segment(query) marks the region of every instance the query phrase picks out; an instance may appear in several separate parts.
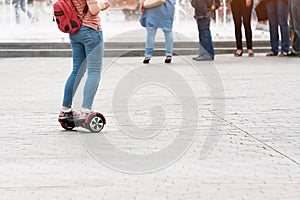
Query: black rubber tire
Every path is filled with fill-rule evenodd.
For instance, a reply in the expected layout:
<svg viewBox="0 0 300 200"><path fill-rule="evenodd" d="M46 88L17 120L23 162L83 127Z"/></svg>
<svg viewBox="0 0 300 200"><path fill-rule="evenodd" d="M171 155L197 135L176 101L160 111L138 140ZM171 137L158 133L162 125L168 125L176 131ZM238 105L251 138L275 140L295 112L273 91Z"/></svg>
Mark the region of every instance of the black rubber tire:
<svg viewBox="0 0 300 200"><path fill-rule="evenodd" d="M96 115L91 115L88 120L87 127L91 132L98 133L104 128L105 123L105 119L103 118L104 117L98 114L94 114Z"/></svg>
<svg viewBox="0 0 300 200"><path fill-rule="evenodd" d="M74 127L70 126L72 127L66 125L62 120L60 123L62 127L66 130L71 131L69 130L73 130Z"/></svg>

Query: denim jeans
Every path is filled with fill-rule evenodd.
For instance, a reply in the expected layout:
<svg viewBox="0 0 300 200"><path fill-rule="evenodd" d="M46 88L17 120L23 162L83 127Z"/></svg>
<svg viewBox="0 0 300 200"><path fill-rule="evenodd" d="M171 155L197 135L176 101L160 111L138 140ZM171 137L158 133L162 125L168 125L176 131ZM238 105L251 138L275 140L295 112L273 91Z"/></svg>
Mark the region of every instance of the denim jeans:
<svg viewBox="0 0 300 200"><path fill-rule="evenodd" d="M268 14L270 30L270 35L271 51L277 54L278 54L279 39L278 26L279 24L281 36L281 52L289 52L290 40L288 21L288 4L286 3L282 0L273 0L268 2L266 5Z"/></svg>
<svg viewBox="0 0 300 200"><path fill-rule="evenodd" d="M198 19L197 21L199 36L200 52L199 56L208 57L214 59L214 49L211 35L210 26L210 20L208 19Z"/></svg>
<svg viewBox="0 0 300 200"><path fill-rule="evenodd" d="M299 52L300 54L300 11L299 13L300 7L300 1L298 0L289 0L289 7L291 23L291 27L293 31L295 36L294 37L294 41L292 46L295 52L296 50L298 54Z"/></svg>
<svg viewBox="0 0 300 200"><path fill-rule="evenodd" d="M73 58L73 69L65 85L64 96L62 105L67 107L71 107L72 103L73 97L77 89L79 84L87 68L87 78L84 86L82 107L91 109L98 87L100 81L100 77L102 66L103 50L104 52L103 42L103 38L102 31L96 30L83 25L80 30L76 33L69 35L71 43Z"/></svg>
<svg viewBox="0 0 300 200"><path fill-rule="evenodd" d="M146 48L144 56L148 58L151 58L152 56L155 42L155 38L156 34L158 28L154 27L147 27L147 33ZM172 56L173 52L173 35L172 31L163 29L164 34L165 38L165 44L166 52L166 56Z"/></svg>
<svg viewBox="0 0 300 200"><path fill-rule="evenodd" d="M28 6L26 9L26 2L28 1L24 0L21 0L17 1L15 5L15 9L16 23L19 24L20 22L20 7L22 11L25 12L26 12L27 15L30 19L32 15L28 10Z"/></svg>

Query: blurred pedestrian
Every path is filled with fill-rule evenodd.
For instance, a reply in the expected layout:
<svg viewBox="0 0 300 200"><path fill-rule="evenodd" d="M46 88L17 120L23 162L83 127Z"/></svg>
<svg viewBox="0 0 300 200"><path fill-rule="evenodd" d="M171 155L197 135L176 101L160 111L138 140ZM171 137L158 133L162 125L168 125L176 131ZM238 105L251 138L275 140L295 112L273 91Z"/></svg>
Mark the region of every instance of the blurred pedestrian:
<svg viewBox="0 0 300 200"><path fill-rule="evenodd" d="M69 34L72 49L73 63L73 69L65 85L64 91L64 95L61 110L59 116L60 119L64 119L68 118L77 117L85 118L91 111L93 102L97 91L101 75L103 52L104 51L102 29L100 22L99 11L109 8L110 4L108 3L97 3L97 0L72 0L73 3L78 13L78 17L82 19L82 24L80 29L77 33ZM73 97L84 74L87 68L87 79L84 86L82 107L80 113L76 113L72 108ZM88 5L88 12L83 12Z"/></svg>
<svg viewBox="0 0 300 200"><path fill-rule="evenodd" d="M47 7L47 0L35 0L33 1L34 13L32 19L32 23L37 22L39 21L40 13L43 13L49 16L50 18L51 14L50 11Z"/></svg>
<svg viewBox="0 0 300 200"><path fill-rule="evenodd" d="M249 57L253 57L254 53L252 47L252 37L251 20L253 5L253 0L231 0L231 6L234 24L235 28L236 50L234 54L234 56L239 57L237 56L242 56L243 52L242 41L242 32L241 28L243 22L243 24L245 31L248 55Z"/></svg>
<svg viewBox="0 0 300 200"><path fill-rule="evenodd" d="M31 18L32 16L31 12L28 9L27 4L27 0L13 0L12 3L13 4L15 8L15 12L16 22L18 24L20 24L20 9L24 12L25 12L28 17Z"/></svg>
<svg viewBox="0 0 300 200"><path fill-rule="evenodd" d="M293 39L292 50L288 55L289 56L299 56L300 54L300 0L289 0L289 4L290 20L291 23L290 24L291 31L292 31L294 35Z"/></svg>
<svg viewBox="0 0 300 200"><path fill-rule="evenodd" d="M164 31L166 54L165 63L171 63L173 52L173 33L172 31L174 18L175 6L175 0L167 0L162 4L158 6L150 8L144 8L144 0L142 0L140 6L140 10L142 14L140 18L140 22L143 27L146 27L147 33L146 46L143 63L148 64L152 56L154 50L155 38L158 27Z"/></svg>
<svg viewBox="0 0 300 200"><path fill-rule="evenodd" d="M194 58L192 60L201 61L214 60L214 55L215 57L211 33L210 28L211 15L211 11L214 11L218 6L214 4L214 0L192 0L191 3L195 10L195 13L194 18L196 19L198 28L199 36L200 52L198 56Z"/></svg>
<svg viewBox="0 0 300 200"><path fill-rule="evenodd" d="M270 40L271 48L270 52L265 55L268 56L275 56L279 55L281 57L287 56L288 52L289 52L290 42L290 38L288 22L288 0L262 0L266 2L269 23L270 33ZM281 53L279 54L279 31L278 25L280 27L281 43Z"/></svg>

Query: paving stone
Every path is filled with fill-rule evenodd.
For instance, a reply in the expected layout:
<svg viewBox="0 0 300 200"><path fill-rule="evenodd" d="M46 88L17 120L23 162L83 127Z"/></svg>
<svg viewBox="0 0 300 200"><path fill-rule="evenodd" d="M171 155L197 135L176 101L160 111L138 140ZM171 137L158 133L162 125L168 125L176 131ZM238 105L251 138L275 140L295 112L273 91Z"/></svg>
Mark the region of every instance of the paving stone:
<svg viewBox="0 0 300 200"><path fill-rule="evenodd" d="M298 90L300 70L297 59L275 58L269 59L258 53L255 58L234 58L230 55L217 56L214 62L194 62L189 55L186 59L175 57L171 65L162 64L163 57L154 57L150 65L141 65L142 58L127 58L105 59L101 83L95 102L94 110L100 111L107 117L107 124L101 134L94 134L82 128L75 128L77 131L64 131L56 120L62 97L64 83L71 69L71 58L28 58L0 59L1 110L0 121L0 199L7 200L32 199L201 199L300 199L300 169L299 104L300 96ZM123 96L114 96L120 82L128 73L135 81L154 80L150 85L138 85L128 101L128 111L130 118L124 121L118 122L116 116L126 114L126 109L120 108L114 110L113 101L123 106ZM174 143L176 138L180 144L189 144L182 149L173 148L174 152L181 150L182 154L176 156L172 162L151 171L133 171L138 168L135 163L163 162L173 156L172 151L156 156L155 152L161 152ZM181 134L179 130L182 125L182 103L179 99L184 95L188 97L182 102L188 105L185 111L192 114L191 108L196 104L198 109L198 115L193 116L197 121L195 134L183 135L192 128L187 126ZM160 87L158 80L166 79L176 86L180 83L180 77L189 85L193 92L178 94L170 87ZM217 83L218 78L222 81L225 98L212 99L210 90L208 84ZM140 132L143 137L138 139L125 130L135 131L136 126L152 131L159 131L155 136ZM142 162L133 159L131 163L115 151L116 148L129 155L144 154ZM157 118L165 116L165 122L159 132L160 122L154 122L150 111L156 105L165 110L153 110ZM171 74L164 77L158 75L162 68L167 68L178 73L178 77ZM225 115L213 106L225 102ZM136 70L145 68L148 74L142 74ZM216 67L219 77L211 71L212 67ZM91 149L91 144L99 144L98 149ZM79 105L82 97L77 95L76 100ZM206 154L201 154L206 147L210 151ZM195 121L191 120L186 123L194 125ZM129 88L132 80L127 79ZM113 144L113 150L106 142ZM216 97L222 97L219 92Z"/></svg>

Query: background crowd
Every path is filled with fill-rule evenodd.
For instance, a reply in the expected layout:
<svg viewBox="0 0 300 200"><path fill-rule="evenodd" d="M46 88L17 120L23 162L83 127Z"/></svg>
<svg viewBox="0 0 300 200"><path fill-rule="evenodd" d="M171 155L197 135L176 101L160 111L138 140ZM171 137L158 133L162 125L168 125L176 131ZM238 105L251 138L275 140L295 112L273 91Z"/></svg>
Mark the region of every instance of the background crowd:
<svg viewBox="0 0 300 200"><path fill-rule="evenodd" d="M52 10L47 7L47 5L52 5L50 1L46 0L30 0L30 4L32 5L32 9L29 9L28 6L28 1L26 0L12 0L12 6L13 4L15 8L15 12L16 22L18 25L20 22L20 13L21 11L26 13L27 17L30 19L32 23L38 22L40 17L41 12L42 13L48 15L50 18L52 15ZM33 10L33 14L32 12Z"/></svg>
<svg viewBox="0 0 300 200"><path fill-rule="evenodd" d="M246 46L247 55L251 57L254 56L255 47L253 47L253 35L252 30L255 29L253 21L258 19L255 12L255 8L259 2L263 1L266 7L267 19L259 22L262 24L267 24L270 37L270 51L265 53L268 56L278 56L282 57L289 56L299 56L299 26L300 16L299 9L300 0L226 0L226 5L218 0L174 0L172 1L166 0L167 6L159 6L159 9L165 9L163 13L167 12L169 17L168 30L164 27L158 27L153 25L146 27L147 33L151 31L150 29L160 28L164 31L166 38L167 62L171 62L173 44L172 25L174 18L174 5L178 4L183 9L175 10L175 12L182 12L186 6L194 10L188 10L188 19L193 20L192 15L195 15L199 35L200 51L195 60L214 60L214 53L211 39L210 26L210 22L215 19L216 15L214 11L219 7L218 16L222 15L222 7L226 6L228 8L227 18L233 19L234 25L234 33L236 48L234 52L234 56L242 56L245 51L243 47L243 34L245 34ZM38 22L42 13L52 20L52 13L51 0L18 0L11 0L15 11L15 21L17 24L22 22L20 19L22 16L21 12L25 12L29 22L34 23ZM150 57L149 52L153 51L149 45L154 47L155 32L152 30L151 34L147 34L146 47L149 55L145 55L146 61ZM136 1L137 7L142 5L142 0L123 0L123 2L130 2L132 5ZM113 4L113 6L117 6L116 2L122 1L120 0L110 0ZM130 14L137 14L144 16L141 12L133 11ZM165 15L156 15L161 19L166 19ZM146 12L152 12L153 9L146 9ZM124 12L128 13L128 9L124 9ZM222 21L225 18L221 17ZM153 39L150 40L150 35ZM292 46L291 51L289 46ZM136 9L141 10L141 8Z"/></svg>
<svg viewBox="0 0 300 200"><path fill-rule="evenodd" d="M277 56L281 57L290 56L299 56L300 51L299 42L299 26L300 20L299 15L299 10L300 0L261 0L257 3L264 5L265 10L261 10L256 9L256 12L264 12L266 19L262 20L258 19L260 23L264 23L269 22L270 42L271 49L265 56ZM148 64L152 56L154 44L155 35L157 28L161 28L165 33L166 49L166 63L170 63L172 56L172 44L173 40L172 33L172 26L174 18L174 0L166 0L166 3L156 7L145 9L143 5L146 0L143 0L140 9L143 14L140 20L142 26L146 27L147 31L147 35L145 57L143 63ZM214 50L210 28L210 21L215 18L215 10L219 8L220 4L220 0L191 0L191 4L195 11L194 17L196 21L199 34L199 40L200 48L199 55L193 59L197 61L201 61L214 60ZM242 25L244 26L246 39L247 51L249 57L254 57L251 22L252 12L255 6L254 4L254 0L229 0L228 2L231 8L235 29L236 50L234 56L239 57L243 55L242 36ZM279 34L281 38L281 48L279 52ZM290 45L291 41L293 41L292 50L290 53ZM290 20L291 28L289 28L289 18Z"/></svg>

